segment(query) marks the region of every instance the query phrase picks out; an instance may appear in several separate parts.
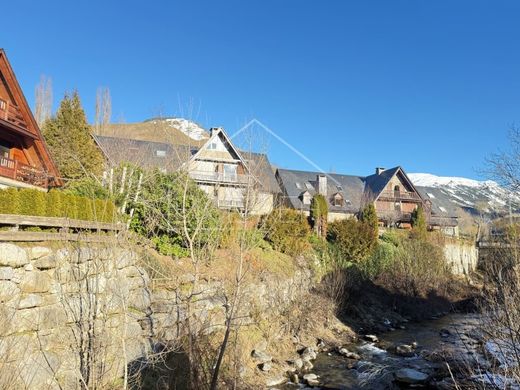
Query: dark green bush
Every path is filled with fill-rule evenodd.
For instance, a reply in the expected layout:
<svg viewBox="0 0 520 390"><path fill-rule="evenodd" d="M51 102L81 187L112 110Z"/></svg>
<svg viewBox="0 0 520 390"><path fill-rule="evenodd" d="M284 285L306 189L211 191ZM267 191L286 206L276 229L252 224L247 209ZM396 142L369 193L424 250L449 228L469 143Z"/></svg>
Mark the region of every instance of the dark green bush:
<svg viewBox="0 0 520 390"><path fill-rule="evenodd" d="M366 223L360 222L354 219L346 219L334 222L329 225L328 237L329 241L333 243L341 255L339 261L341 266L346 266L351 263L356 263L365 260L371 253L377 242L373 232L373 227Z"/></svg>
<svg viewBox="0 0 520 390"><path fill-rule="evenodd" d="M272 243L274 249L290 255L298 255L303 253L310 248L309 241L310 229L306 217L301 213L295 210L289 209L276 209L267 218L265 222L266 235L266 239Z"/></svg>

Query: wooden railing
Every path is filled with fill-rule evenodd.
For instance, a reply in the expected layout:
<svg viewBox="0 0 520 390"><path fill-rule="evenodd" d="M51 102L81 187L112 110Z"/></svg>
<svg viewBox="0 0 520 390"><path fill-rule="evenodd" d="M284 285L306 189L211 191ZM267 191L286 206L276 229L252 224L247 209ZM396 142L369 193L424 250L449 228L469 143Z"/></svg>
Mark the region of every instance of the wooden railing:
<svg viewBox="0 0 520 390"><path fill-rule="evenodd" d="M384 191L380 193L380 198L395 200L404 200L421 201L421 198L417 194L413 192L399 191Z"/></svg>
<svg viewBox="0 0 520 390"><path fill-rule="evenodd" d="M0 118L12 123L16 125L23 128L27 128L27 125L21 112L19 108L15 105L7 101L8 102L3 102L3 110L0 104Z"/></svg>
<svg viewBox="0 0 520 390"><path fill-rule="evenodd" d="M48 184L48 176L44 171L20 162L16 160L14 160L4 157L0 157L0 176L6 177L18 181L37 186L47 188Z"/></svg>
<svg viewBox="0 0 520 390"><path fill-rule="evenodd" d="M112 240L127 228L123 223L109 223L79 220L67 218L18 215L0 214L0 227L8 230L0 230L0 241L74 241L107 242ZM26 228L38 228L43 231L32 231L22 230Z"/></svg>
<svg viewBox="0 0 520 390"><path fill-rule="evenodd" d="M189 172L189 175L192 179L200 181L218 182L227 183L235 183L244 184L248 183L249 178L248 175L236 174L229 174L217 172L205 171L196 171L194 170Z"/></svg>
<svg viewBox="0 0 520 390"><path fill-rule="evenodd" d="M383 220L397 222L411 222L412 218L412 214L410 213L403 212L397 211L377 211L378 217Z"/></svg>
<svg viewBox="0 0 520 390"><path fill-rule="evenodd" d="M239 208L243 208L244 206L244 200L236 199L220 199L218 200L217 201L217 207L222 208L234 208L232 209Z"/></svg>

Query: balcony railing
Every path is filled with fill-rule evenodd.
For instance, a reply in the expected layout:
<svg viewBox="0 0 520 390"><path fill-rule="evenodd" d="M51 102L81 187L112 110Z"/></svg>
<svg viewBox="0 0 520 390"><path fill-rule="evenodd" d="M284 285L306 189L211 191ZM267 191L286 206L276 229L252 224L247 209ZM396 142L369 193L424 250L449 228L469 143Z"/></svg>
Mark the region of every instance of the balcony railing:
<svg viewBox="0 0 520 390"><path fill-rule="evenodd" d="M236 174L229 174L217 172L203 171L190 171L189 174L191 178L197 181L213 182L218 183L230 183L247 184L249 179L248 175Z"/></svg>
<svg viewBox="0 0 520 390"><path fill-rule="evenodd" d="M413 192L399 191L382 191L379 198L394 200L402 200L421 201L421 199L417 194Z"/></svg>
<svg viewBox="0 0 520 390"><path fill-rule="evenodd" d="M399 211L377 211L377 212L379 219L391 222L411 222L412 218L412 214L410 213L403 212Z"/></svg>
<svg viewBox="0 0 520 390"><path fill-rule="evenodd" d="M217 202L217 207L222 208L226 208L233 209L237 208L240 209L244 207L244 200L242 199L218 199Z"/></svg>
<svg viewBox="0 0 520 390"><path fill-rule="evenodd" d="M0 176L12 179L21 182L45 188L48 186L48 176L44 171L17 161L4 157L0 157Z"/></svg>
<svg viewBox="0 0 520 390"><path fill-rule="evenodd" d="M15 125L23 128L27 128L27 125L23 116L19 108L15 105L9 102L2 101L0 105L0 119L3 119Z"/></svg>

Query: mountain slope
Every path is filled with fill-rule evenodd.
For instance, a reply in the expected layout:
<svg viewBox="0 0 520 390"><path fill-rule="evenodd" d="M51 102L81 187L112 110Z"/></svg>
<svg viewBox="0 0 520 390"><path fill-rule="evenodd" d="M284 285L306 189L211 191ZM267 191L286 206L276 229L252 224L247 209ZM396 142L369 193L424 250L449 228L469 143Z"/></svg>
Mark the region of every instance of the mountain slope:
<svg viewBox="0 0 520 390"><path fill-rule="evenodd" d="M457 207L474 215L483 212L491 216L503 215L509 212L510 204L512 211L520 210L520 197L516 194L509 191L501 187L495 181L479 181L471 179L456 177L444 177L421 173L413 173L408 175L412 181L427 197L431 198L433 203L451 204L450 210L454 211Z"/></svg>
<svg viewBox="0 0 520 390"><path fill-rule="evenodd" d="M166 142L176 144L199 146L205 142L209 137L209 133L203 128L194 122L183 118L154 118L142 122L132 123L112 124L106 125L100 135L122 138L129 138L147 141Z"/></svg>

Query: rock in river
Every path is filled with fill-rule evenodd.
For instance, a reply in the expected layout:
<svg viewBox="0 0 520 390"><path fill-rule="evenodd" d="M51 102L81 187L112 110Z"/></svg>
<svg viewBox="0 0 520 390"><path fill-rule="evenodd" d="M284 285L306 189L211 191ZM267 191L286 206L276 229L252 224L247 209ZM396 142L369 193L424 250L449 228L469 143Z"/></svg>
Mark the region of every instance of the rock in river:
<svg viewBox="0 0 520 390"><path fill-rule="evenodd" d="M429 379L429 375L417 370L409 368L404 368L395 372L395 377L398 382L410 384L420 384L424 383Z"/></svg>

